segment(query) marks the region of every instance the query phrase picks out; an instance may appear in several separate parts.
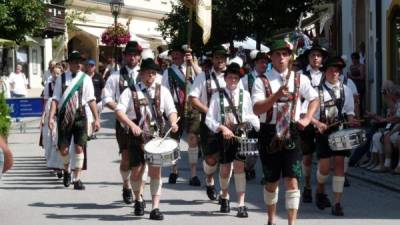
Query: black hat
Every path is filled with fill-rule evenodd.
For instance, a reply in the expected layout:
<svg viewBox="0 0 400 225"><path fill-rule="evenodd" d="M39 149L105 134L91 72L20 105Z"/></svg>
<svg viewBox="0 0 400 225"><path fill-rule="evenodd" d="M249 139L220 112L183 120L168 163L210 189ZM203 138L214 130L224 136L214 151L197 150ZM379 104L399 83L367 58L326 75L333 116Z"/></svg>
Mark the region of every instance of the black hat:
<svg viewBox="0 0 400 225"><path fill-rule="evenodd" d="M228 65L224 73L224 76L227 76L229 72L230 73L237 74L238 76L242 76L242 70L238 63L233 62L232 63Z"/></svg>
<svg viewBox="0 0 400 225"><path fill-rule="evenodd" d="M340 56L335 56L337 57L332 57L327 59L322 69L324 72L329 67L336 67L342 69L346 67L346 63L345 62Z"/></svg>
<svg viewBox="0 0 400 225"><path fill-rule="evenodd" d="M212 54L213 56L215 55L219 55L228 56L228 52L227 51L222 45L217 45L219 46L214 46L212 50Z"/></svg>
<svg viewBox="0 0 400 225"><path fill-rule="evenodd" d="M126 45L124 53L135 53L139 54L141 53L143 49L138 42L134 41L129 41Z"/></svg>
<svg viewBox="0 0 400 225"><path fill-rule="evenodd" d="M326 58L328 55L328 51L323 47L317 44L313 44L311 48L307 49L304 53L304 54L308 59L308 55L312 52L310 51L318 51L322 54L323 58Z"/></svg>
<svg viewBox="0 0 400 225"><path fill-rule="evenodd" d="M177 51L183 53L185 53L185 50L182 45L172 45L170 48L169 52L168 50L168 55L171 55L172 52Z"/></svg>
<svg viewBox="0 0 400 225"><path fill-rule="evenodd" d="M79 51L72 51L69 55L67 61L68 62L70 62L74 60L80 61L84 60L81 55Z"/></svg>
<svg viewBox="0 0 400 225"><path fill-rule="evenodd" d="M142 60L140 67L140 71L149 70L154 70L158 71L160 69L158 65L155 63L153 59L149 58Z"/></svg>
<svg viewBox="0 0 400 225"><path fill-rule="evenodd" d="M268 58L267 54L262 52L258 52L256 55L256 56L253 60L254 62L260 59L268 59Z"/></svg>

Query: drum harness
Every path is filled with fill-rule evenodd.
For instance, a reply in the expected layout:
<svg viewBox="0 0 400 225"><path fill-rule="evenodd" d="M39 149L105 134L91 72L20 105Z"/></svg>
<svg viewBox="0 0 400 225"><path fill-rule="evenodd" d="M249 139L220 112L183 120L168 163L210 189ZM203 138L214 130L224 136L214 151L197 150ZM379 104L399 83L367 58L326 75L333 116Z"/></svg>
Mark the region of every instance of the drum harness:
<svg viewBox="0 0 400 225"><path fill-rule="evenodd" d="M338 110L338 118L339 122L343 122L344 120L344 116L342 112L344 105L345 101L344 86L342 82L340 82L340 98L337 98L333 90L328 87L327 86L324 81L321 81L320 85L318 86L318 90L320 101L320 121L324 123L327 123L327 117L325 109L328 107L336 106ZM324 88L326 89L331 98L331 100L325 102L324 99Z"/></svg>
<svg viewBox="0 0 400 225"><path fill-rule="evenodd" d="M164 122L160 107L161 99L161 86L160 84L156 84L156 88L155 97L154 99L151 98L145 88L142 92L146 97L147 98L141 99L139 101L138 95L138 91L135 86L136 85L129 86L130 90L131 90L134 107L136 118L138 125L143 116L140 111L140 106L145 106L145 107L149 105L152 115L156 120L156 124L155 128L158 133L159 136L162 136L162 132L164 128ZM143 121L146 122L148 121Z"/></svg>
<svg viewBox="0 0 400 225"><path fill-rule="evenodd" d="M295 120L297 102L299 97L300 81L300 77L301 79L300 73L295 73L294 86L294 92L290 93L289 97L282 98L273 104L279 103L283 103L287 102L292 101L289 110L291 114L290 117L290 124L295 124ZM281 150L283 145L288 149L295 149L295 142L291 139L287 139L281 140L275 135L272 140L268 149L269 153L273 153ZM265 73L259 77L263 82L266 94L266 98L272 97L272 90L269 81ZM273 111L273 106L267 113L266 124L270 123L272 121ZM287 80L289 80L291 74L289 69L288 76ZM289 130L290 133L290 127Z"/></svg>

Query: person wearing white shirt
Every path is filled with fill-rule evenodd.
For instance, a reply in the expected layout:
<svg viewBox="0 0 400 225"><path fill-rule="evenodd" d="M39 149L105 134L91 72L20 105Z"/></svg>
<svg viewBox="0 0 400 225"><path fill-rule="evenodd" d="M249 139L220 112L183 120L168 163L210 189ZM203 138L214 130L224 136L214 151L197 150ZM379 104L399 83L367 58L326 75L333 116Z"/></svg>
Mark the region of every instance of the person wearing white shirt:
<svg viewBox="0 0 400 225"><path fill-rule="evenodd" d="M301 153L300 151L298 129L303 129L308 126L314 113L318 106L318 94L312 87L308 78L303 75L296 74L288 69L291 52L291 45L284 40L275 40L272 44L270 54L272 62L273 68L264 75L257 78L254 84L252 97L253 103L253 110L255 114L260 116L260 122L259 151L266 183L264 190L264 201L267 206L268 220L268 224L275 224L275 218L276 206L278 198L278 186L281 175L284 179L286 189L285 196L286 207L288 214L288 224L291 225L295 223L300 199L300 192L298 188L297 178L301 177ZM300 97L310 101L307 112L302 119L300 117L301 101Z"/></svg>
<svg viewBox="0 0 400 225"><path fill-rule="evenodd" d="M253 50L251 54L250 55L254 63L254 69L241 78L241 81L245 90L252 94L252 89L254 82L258 76L263 75L266 71L267 69L268 57L265 53L257 51L258 50ZM246 157L246 163L245 167L246 179L249 180L256 178L255 167L258 158L255 154L254 156L250 156ZM249 135L250 138L257 138L258 134L253 130Z"/></svg>
<svg viewBox="0 0 400 225"><path fill-rule="evenodd" d="M207 195L210 200L216 200L216 194L213 175L217 168L218 150L219 150L217 146L218 140L213 132L209 130L205 123L204 123L212 94L218 90L218 89L225 88L224 72L226 65L227 57L228 55L226 49L222 46L217 46L213 48L212 55L212 62L213 66L211 70L207 70L203 73L199 74L194 81L189 95L192 106L196 109L200 111L201 115L200 133L201 147L204 158L203 165L203 169L206 175L206 179Z"/></svg>
<svg viewBox="0 0 400 225"><path fill-rule="evenodd" d="M198 111L192 108L187 101L190 87L191 86L196 75L201 72L200 68L193 62L193 58L191 52L184 49L184 46L176 45L171 48L168 53L171 57L173 65L164 71L162 78L162 85L168 89L173 97L175 106L177 108L180 119L179 123L180 131L174 135L171 136L179 141L182 138L186 139L184 141L188 143L188 160L190 165L191 175L189 182L189 185L196 186L200 186L201 182L197 176L198 146L198 131L200 124L200 115ZM177 165L173 165L168 181L171 184L175 184L178 177L178 170ZM187 74L188 71L190 75Z"/></svg>
<svg viewBox="0 0 400 225"><path fill-rule="evenodd" d="M14 72L10 74L8 81L10 85L11 93L11 97L17 98L21 97L25 97L27 94L27 88L28 82L25 75L22 71L22 66L19 64L17 64L16 69L14 74Z"/></svg>
<svg viewBox="0 0 400 225"><path fill-rule="evenodd" d="M131 41L127 43L124 52L124 56L125 66L111 74L107 80L104 88L102 97L103 105L112 110L115 110L121 94L125 89L131 85L136 84L139 80L139 65L141 58L142 47L135 41ZM128 145L129 137L126 129L121 126L120 122L116 119L115 131L116 129L116 137L119 149L119 153L121 154L120 168L120 172L123 183L122 196L125 203L130 205L133 201L132 190L130 186L130 178L132 178L130 173Z"/></svg>
<svg viewBox="0 0 400 225"><path fill-rule="evenodd" d="M221 200L220 212L227 213L230 211L229 196L228 188L232 172L232 163L233 168L238 204L238 208L237 217L248 217L247 208L245 204L246 179L244 171L246 157L238 155L239 141L233 137L247 131L241 131L239 126L246 126L246 130L251 130L254 126L255 130L259 130L259 119L252 111L252 104L250 94L239 86L241 73L239 64L231 63L227 68L224 75L225 77L226 87L218 92L214 93L212 96L205 122L209 129L214 132L219 140L218 146L219 152L220 174L220 187L222 192L220 196Z"/></svg>
<svg viewBox="0 0 400 225"><path fill-rule="evenodd" d="M58 77L55 84L52 102L50 109L48 126L51 131L55 128L54 120L57 109L58 111L57 122L58 144L58 148L64 163L64 186L69 187L71 180L71 176L69 170L69 165L70 159L68 150L72 136L74 139L75 147L74 186L74 190L84 190L85 187L81 181L80 176L84 161L84 151L83 149L87 142L87 132L86 128L87 118L85 107L88 105L93 116L94 120L92 124L93 130L97 131L100 127L100 122L98 116L94 93L94 88L91 78L80 70L83 59L78 51L73 51L68 58L68 62L70 66L70 72L67 72Z"/></svg>
<svg viewBox="0 0 400 225"><path fill-rule="evenodd" d="M300 134L302 145L303 160L302 161L302 171L304 179L304 187L302 195L302 203L312 203L311 173L312 175L312 163L313 155L315 151L315 127L311 124L304 129L305 130L300 132ZM328 53L325 48L324 48L316 44L310 47L310 49L306 50L304 54L308 61L308 66L301 72L310 79L311 85L315 88L320 85L320 83L323 78L323 74L321 70L322 64ZM304 106L305 113L307 110L307 106Z"/></svg>
<svg viewBox="0 0 400 225"><path fill-rule="evenodd" d="M334 195L334 204L332 208L332 214L336 216L344 216L342 207L340 203L342 195L345 178L344 177L344 157L350 155L350 150L338 151L333 151L328 144L328 136L339 129L341 123L345 120L354 127L359 124L355 119L353 95L351 90L339 80L340 73L345 66L344 61L339 57L334 57L327 60L325 67L325 81L318 88L320 103L320 107L312 120L312 122L318 130L316 137L316 141L317 157L319 161L317 172L317 180L318 184L316 192L316 204L319 209L323 209L332 206L324 191L324 185L329 175L330 165L330 161L333 156L333 165L334 175L332 181L332 187Z"/></svg>
<svg viewBox="0 0 400 225"><path fill-rule="evenodd" d="M48 70L46 70L43 74L42 81L42 85L46 85L46 83L51 76L52 76L54 68L55 68L57 64L56 61L52 60L50 60L48 66Z"/></svg>
<svg viewBox="0 0 400 225"><path fill-rule="evenodd" d="M143 189L142 188L142 175L145 169L146 165L143 146L153 137L148 136L154 132L161 133L165 123L163 113L168 117L173 133L178 132L177 117L177 112L171 95L168 89L155 82L155 78L158 70L158 67L151 58L142 61L140 69L141 82L124 90L119 99L118 104L115 109L117 119L129 129L129 138L128 149L130 157L129 160L129 166L131 169L131 183L135 197L134 214L138 216L144 215L144 201L142 198ZM150 219L157 220L163 220L164 216L159 209L159 204L162 184L161 177L161 167L157 166L149 165L150 186L152 198L152 210L150 214ZM152 102L159 102L159 104L153 106Z"/></svg>

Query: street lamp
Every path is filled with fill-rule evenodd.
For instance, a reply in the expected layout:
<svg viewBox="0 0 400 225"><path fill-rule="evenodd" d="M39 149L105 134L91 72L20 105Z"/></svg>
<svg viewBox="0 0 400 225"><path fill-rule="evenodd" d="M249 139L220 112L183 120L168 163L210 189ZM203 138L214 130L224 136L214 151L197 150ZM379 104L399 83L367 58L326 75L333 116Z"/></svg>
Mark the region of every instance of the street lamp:
<svg viewBox="0 0 400 225"><path fill-rule="evenodd" d="M118 16L120 12L121 7L124 5L124 1L122 0L111 0L110 2L110 6L111 12L114 17L114 29L116 32L117 20ZM116 40L114 40L114 52L115 66L115 70L117 70L117 61L118 63L117 56L117 47ZM114 37L115 38L117 38L116 34Z"/></svg>

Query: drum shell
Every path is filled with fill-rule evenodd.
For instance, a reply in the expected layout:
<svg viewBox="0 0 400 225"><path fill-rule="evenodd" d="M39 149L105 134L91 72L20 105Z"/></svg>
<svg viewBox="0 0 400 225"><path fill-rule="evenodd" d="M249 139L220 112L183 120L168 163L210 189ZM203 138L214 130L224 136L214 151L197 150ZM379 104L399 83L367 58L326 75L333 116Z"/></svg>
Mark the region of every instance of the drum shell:
<svg viewBox="0 0 400 225"><path fill-rule="evenodd" d="M163 149L163 151L155 153L151 148L153 147L155 142L159 142L161 138L155 138L144 145L144 157L146 162L151 166L164 167L175 165L180 157L180 152L178 144L174 139L170 138L166 138L165 141L173 142L175 146L161 146L159 147Z"/></svg>

